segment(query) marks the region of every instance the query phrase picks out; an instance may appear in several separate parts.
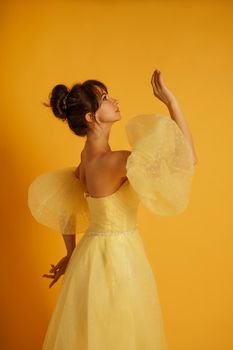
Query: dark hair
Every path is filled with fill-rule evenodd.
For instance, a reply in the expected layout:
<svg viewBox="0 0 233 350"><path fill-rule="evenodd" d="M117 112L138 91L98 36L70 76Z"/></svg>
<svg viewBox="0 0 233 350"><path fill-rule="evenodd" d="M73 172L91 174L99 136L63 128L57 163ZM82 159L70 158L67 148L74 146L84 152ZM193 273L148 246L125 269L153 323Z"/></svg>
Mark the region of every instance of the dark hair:
<svg viewBox="0 0 233 350"><path fill-rule="evenodd" d="M97 86L108 93L107 87L101 82L97 80L87 80L83 83L77 83L72 86L71 89L67 88L65 85L61 84L56 85L52 90L49 96L49 104L43 103L46 107L51 107L54 115L63 121L67 121L70 128L76 135L83 136L87 135L88 127L88 123L85 118L85 113L92 112L95 119L95 113L100 105L101 98L101 94L95 86Z"/></svg>

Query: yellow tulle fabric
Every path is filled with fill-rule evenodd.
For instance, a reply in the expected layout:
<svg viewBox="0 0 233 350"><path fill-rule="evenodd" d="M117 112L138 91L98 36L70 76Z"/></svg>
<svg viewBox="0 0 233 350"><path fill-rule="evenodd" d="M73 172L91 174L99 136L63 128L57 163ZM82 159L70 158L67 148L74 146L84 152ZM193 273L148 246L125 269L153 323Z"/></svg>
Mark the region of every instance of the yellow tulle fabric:
<svg viewBox="0 0 233 350"><path fill-rule="evenodd" d="M165 333L164 323L157 285L143 245L143 242L138 231L133 230L131 232L108 235L84 234L73 252L62 281L56 302L43 342L42 350L168 350Z"/></svg>
<svg viewBox="0 0 233 350"><path fill-rule="evenodd" d="M126 125L126 130L129 142L133 151L128 158L126 167L127 171L127 176L132 186L139 196L143 204L155 214L164 215L175 215L184 211L188 205L194 170L191 149L181 130L173 120L169 117L157 114L152 114L148 115L140 115L128 121Z"/></svg>
<svg viewBox="0 0 233 350"><path fill-rule="evenodd" d="M88 206L84 196L84 189L81 183L77 178L74 173L77 166L63 168L46 172L36 177L29 187L28 192L28 205L32 215L38 222L54 230L63 234L80 234L85 232L89 224L90 218Z"/></svg>
<svg viewBox="0 0 233 350"><path fill-rule="evenodd" d="M131 188L131 192L128 201L134 201L135 208L139 200L154 213L160 215L176 215L185 210L188 204L194 171L190 147L181 130L173 120L166 116L154 114L136 116L128 121L125 127L128 140L131 146L131 152L126 165L128 182ZM33 216L38 222L63 234L76 234L85 233L90 223L90 209L85 198L84 188L74 174L76 167L72 166L47 172L40 175L29 185L28 198L28 205ZM119 211L121 216L121 211L114 208L112 212ZM121 209L121 201L117 204ZM120 216L115 215L118 221ZM133 195L134 191L138 196Z"/></svg>
<svg viewBox="0 0 233 350"><path fill-rule="evenodd" d="M28 193L28 204L33 216L38 222L64 234L85 233L75 248L69 261L43 343L43 350L168 350L166 342L162 316L156 282L144 248L137 223L138 204L141 202L155 214L172 215L179 213L187 207L193 174L193 166L190 148L179 128L169 117L154 114L139 116L131 119L126 125L127 136L131 147L131 153L127 161L127 179L116 192L108 196L95 198L86 193L74 173L76 167L69 167L47 172L39 176L31 183Z"/></svg>

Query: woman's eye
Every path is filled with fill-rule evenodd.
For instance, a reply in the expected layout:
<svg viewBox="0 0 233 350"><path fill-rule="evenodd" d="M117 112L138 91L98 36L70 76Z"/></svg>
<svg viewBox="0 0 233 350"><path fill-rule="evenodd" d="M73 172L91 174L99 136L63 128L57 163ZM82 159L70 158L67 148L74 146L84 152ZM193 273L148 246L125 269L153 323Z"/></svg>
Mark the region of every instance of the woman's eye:
<svg viewBox="0 0 233 350"><path fill-rule="evenodd" d="M107 95L105 95L104 94L103 99L107 98Z"/></svg>

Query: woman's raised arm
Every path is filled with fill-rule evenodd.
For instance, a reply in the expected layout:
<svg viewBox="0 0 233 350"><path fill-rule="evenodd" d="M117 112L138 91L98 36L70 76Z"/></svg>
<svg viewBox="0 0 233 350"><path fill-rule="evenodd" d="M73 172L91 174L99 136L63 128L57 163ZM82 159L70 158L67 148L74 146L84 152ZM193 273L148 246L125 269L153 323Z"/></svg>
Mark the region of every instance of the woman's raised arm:
<svg viewBox="0 0 233 350"><path fill-rule="evenodd" d="M197 159L195 150L193 142L192 135L189 128L184 116L182 112L176 97L175 96L167 87L164 83L162 78L161 76L161 72L157 69L156 69L153 74L151 79L151 83L153 88L153 92L155 96L163 102L167 107L169 111L171 117L177 124L183 133L185 137L188 141L190 145L192 150L193 160L193 164L197 164Z"/></svg>

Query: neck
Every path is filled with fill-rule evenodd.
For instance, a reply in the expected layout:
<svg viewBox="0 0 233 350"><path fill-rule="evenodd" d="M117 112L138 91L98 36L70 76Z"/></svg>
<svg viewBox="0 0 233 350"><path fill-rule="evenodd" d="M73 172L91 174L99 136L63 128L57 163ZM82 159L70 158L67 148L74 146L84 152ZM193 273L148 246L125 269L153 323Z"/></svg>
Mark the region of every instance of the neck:
<svg viewBox="0 0 233 350"><path fill-rule="evenodd" d="M89 150L94 153L103 153L107 152L111 150L109 143L109 139L110 135L111 125L110 128L100 128L88 131L86 140L84 148Z"/></svg>

